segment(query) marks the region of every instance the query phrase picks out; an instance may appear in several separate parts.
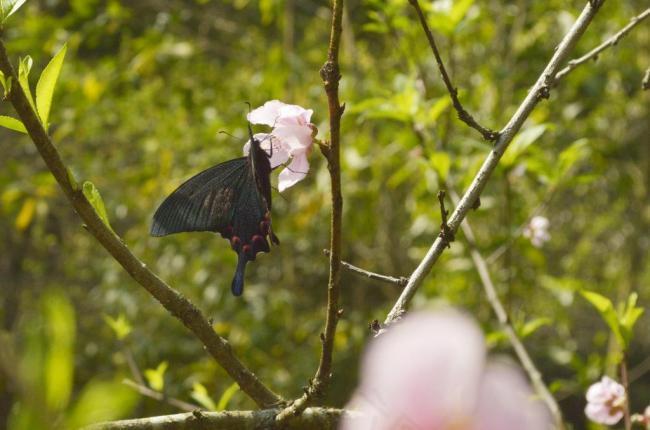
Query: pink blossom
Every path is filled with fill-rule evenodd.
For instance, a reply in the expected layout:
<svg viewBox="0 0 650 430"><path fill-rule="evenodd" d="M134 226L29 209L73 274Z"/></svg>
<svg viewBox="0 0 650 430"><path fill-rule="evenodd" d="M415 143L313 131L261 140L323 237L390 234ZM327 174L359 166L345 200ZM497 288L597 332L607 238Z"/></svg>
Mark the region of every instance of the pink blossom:
<svg viewBox="0 0 650 430"><path fill-rule="evenodd" d="M646 426L647 429L650 429L650 404L645 410L643 414L634 414L631 418L633 423L634 423Z"/></svg>
<svg viewBox="0 0 650 430"><path fill-rule="evenodd" d="M346 416L340 430L444 430L451 429L484 430L539 430L548 428L549 422L539 400L534 400L528 383L513 366L502 363L487 363L483 334L472 320L456 311L447 310L434 313L420 313L409 316L373 341L363 359L360 384L347 407L358 410L359 414Z"/></svg>
<svg viewBox="0 0 650 430"><path fill-rule="evenodd" d="M524 227L523 236L529 239L533 245L538 248L542 247L544 243L550 240L550 235L548 231L550 224L549 220L543 216L534 216L525 228Z"/></svg>
<svg viewBox="0 0 650 430"><path fill-rule="evenodd" d="M587 404L585 410L585 414L590 420L600 424L611 425L615 424L624 416L624 408L626 400L625 388L623 386L607 376L603 376L600 381L591 385L586 394Z"/></svg>
<svg viewBox="0 0 650 430"><path fill-rule="evenodd" d="M262 106L251 111L247 117L252 124L263 124L273 127L271 133L272 137L266 140L273 143L273 157L271 161L271 167L274 168L291 160L290 164L280 173L278 187L281 192L297 183L305 177L309 169L309 165L307 157L313 144L313 134L315 127L310 122L313 111L309 109L305 109L297 105L289 105L277 100L267 102ZM271 144L263 141L261 146L268 150ZM250 142L244 146L244 152L247 154Z"/></svg>

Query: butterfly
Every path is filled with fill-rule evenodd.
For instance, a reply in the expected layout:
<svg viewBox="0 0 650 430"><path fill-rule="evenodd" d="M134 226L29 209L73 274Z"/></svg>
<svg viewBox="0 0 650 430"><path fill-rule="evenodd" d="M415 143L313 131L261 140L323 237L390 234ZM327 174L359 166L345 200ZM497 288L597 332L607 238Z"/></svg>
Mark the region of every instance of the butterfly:
<svg viewBox="0 0 650 430"><path fill-rule="evenodd" d="M203 171L192 177L182 184L163 201L154 214L150 234L157 237L182 232L204 231L219 232L221 236L229 241L232 248L238 255L238 262L231 286L232 295L239 296L243 293L245 268L247 263L255 260L258 252L270 252L269 238L273 244L279 245L279 240L273 232L271 222L271 212L272 202L270 176L272 170L270 161L273 151L273 144L268 154L261 146L262 142L254 137L249 123L250 150L247 156L227 161Z"/></svg>

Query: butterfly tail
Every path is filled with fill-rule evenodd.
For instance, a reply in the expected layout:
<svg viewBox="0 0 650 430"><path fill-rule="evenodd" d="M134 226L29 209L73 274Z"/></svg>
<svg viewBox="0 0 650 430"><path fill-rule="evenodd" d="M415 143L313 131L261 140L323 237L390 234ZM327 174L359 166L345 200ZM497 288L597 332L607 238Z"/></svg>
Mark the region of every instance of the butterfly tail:
<svg viewBox="0 0 650 430"><path fill-rule="evenodd" d="M239 296L243 293L244 283L245 268L248 261L247 256L242 252L238 252L238 262L235 274L232 281L231 288L232 294L235 296Z"/></svg>

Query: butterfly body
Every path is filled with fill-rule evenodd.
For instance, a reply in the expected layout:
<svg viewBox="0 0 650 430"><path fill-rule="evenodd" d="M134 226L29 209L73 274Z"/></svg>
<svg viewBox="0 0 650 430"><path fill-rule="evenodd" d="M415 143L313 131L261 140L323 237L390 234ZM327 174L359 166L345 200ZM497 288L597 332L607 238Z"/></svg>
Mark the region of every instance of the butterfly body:
<svg viewBox="0 0 650 430"><path fill-rule="evenodd" d="M254 138L249 124L250 150L247 156L227 161L203 171L186 181L167 197L154 214L151 232L151 236L163 236L180 232L205 231L219 232L221 236L229 241L232 248L238 255L238 263L231 287L232 293L238 297L243 291L245 267L248 261L254 261L258 252L270 252L269 238L273 244L280 244L272 230L271 223L271 208L272 204L270 175L271 171L270 156L261 146L261 142Z"/></svg>

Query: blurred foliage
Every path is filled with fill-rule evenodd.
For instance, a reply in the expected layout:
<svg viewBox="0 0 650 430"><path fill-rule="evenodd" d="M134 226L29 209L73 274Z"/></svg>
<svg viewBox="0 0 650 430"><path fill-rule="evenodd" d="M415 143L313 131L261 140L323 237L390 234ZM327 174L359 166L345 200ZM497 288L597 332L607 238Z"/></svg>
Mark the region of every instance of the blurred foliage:
<svg viewBox="0 0 650 430"><path fill-rule="evenodd" d="M33 88L46 65L64 46L68 46L49 114L50 131L65 162L131 249L164 279L200 306L247 364L272 388L286 397L299 396L317 365L326 294L329 215L327 170L319 151L313 151L309 178L274 201L274 226L283 243L250 267L243 298L233 298L228 289L236 258L225 242L211 234L183 234L160 239L148 237L150 217L157 204L183 180L205 168L241 154L242 139L226 138L219 130L245 137L246 100L256 107L273 98L314 109L320 138L328 137L326 101L318 71L325 59L329 28L329 3L310 0L141 0L30 0L7 21L4 35L12 60L34 70L24 77ZM481 208L469 217L513 321L575 428L584 428L584 389L604 372L612 373L620 345L588 301L575 298L586 289L618 303L635 291L641 308L650 302L650 197L649 93L640 91L643 72L650 63L648 28L643 24L613 48L571 73L532 114L483 193ZM142 373L152 389L210 409L254 407L181 324L149 297L84 230L26 135L0 129L0 338L0 427L12 429L71 428L96 420L175 413L170 405L141 396L120 381ZM443 182L460 192L467 186L491 148L455 118L428 46L407 1L352 0L346 4L343 32L341 98L348 105L343 120L344 259L360 267L392 275L409 275L436 235L440 221L435 195ZM464 106L484 125L499 129L513 113L585 1L422 1ZM326 403L343 406L355 385L360 354L369 337L368 322L385 316L400 291L347 273L343 274L342 306L345 310L335 342L335 375ZM488 305L460 234L418 293L414 307L446 302L465 308L484 325L494 353L510 353ZM607 2L574 51L585 53L648 5L643 1ZM650 331L635 330L627 352L631 369L633 410L640 410L650 400ZM522 226L536 213L549 218L551 239L540 250L521 235ZM0 115L15 116L8 102L2 102ZM646 311L636 327L647 327L650 320Z"/></svg>

